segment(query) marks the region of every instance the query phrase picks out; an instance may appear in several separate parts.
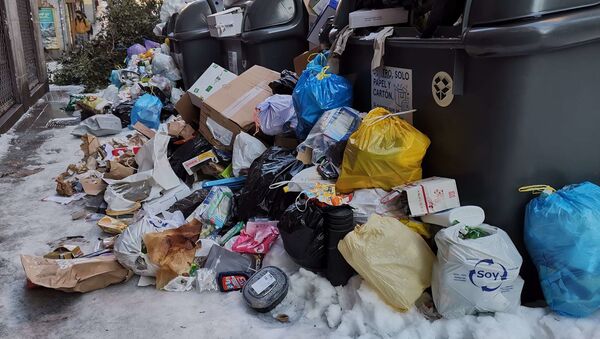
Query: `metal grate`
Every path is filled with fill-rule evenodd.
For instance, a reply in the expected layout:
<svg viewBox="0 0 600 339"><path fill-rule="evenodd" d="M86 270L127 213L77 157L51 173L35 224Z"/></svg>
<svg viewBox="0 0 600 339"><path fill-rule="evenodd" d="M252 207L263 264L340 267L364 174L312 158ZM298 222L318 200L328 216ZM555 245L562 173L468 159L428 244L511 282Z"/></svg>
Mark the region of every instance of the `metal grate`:
<svg viewBox="0 0 600 339"><path fill-rule="evenodd" d="M38 68L39 67L37 58L36 47L36 42L34 36L33 25L31 11L29 0L19 0L17 3L18 13L25 60L26 65L29 88L32 89L39 83Z"/></svg>
<svg viewBox="0 0 600 339"><path fill-rule="evenodd" d="M6 31L4 5L2 0L0 0L0 80L0 115L4 114L9 109L16 103L15 99L13 75L11 71L8 44L8 34Z"/></svg>

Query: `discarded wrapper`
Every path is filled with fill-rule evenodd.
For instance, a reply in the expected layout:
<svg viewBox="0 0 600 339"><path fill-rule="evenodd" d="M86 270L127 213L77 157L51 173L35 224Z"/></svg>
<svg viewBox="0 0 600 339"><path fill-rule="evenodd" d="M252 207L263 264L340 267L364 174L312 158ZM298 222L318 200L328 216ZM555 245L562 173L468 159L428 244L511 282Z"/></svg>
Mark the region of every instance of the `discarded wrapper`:
<svg viewBox="0 0 600 339"><path fill-rule="evenodd" d="M105 232L111 234L121 234L128 226L129 225L120 220L112 218L110 216L106 216L97 221L97 225Z"/></svg>
<svg viewBox="0 0 600 339"><path fill-rule="evenodd" d="M51 252L45 255L44 254L44 258L51 259L73 259L83 255L83 253L80 248L80 247L76 245L71 245L65 244L56 248Z"/></svg>

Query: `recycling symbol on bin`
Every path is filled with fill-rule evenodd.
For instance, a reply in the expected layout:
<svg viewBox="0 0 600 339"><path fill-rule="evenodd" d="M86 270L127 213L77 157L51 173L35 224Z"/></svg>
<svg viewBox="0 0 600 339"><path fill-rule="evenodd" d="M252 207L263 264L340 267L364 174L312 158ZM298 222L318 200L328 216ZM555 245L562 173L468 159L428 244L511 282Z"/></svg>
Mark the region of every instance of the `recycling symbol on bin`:
<svg viewBox="0 0 600 339"><path fill-rule="evenodd" d="M432 92L434 99L438 105L442 107L448 107L453 100L454 96L453 91L453 81L450 75L446 72L440 71L434 75L432 83Z"/></svg>
<svg viewBox="0 0 600 339"><path fill-rule="evenodd" d="M495 262L491 259L483 259L479 261L469 273L469 279L472 284L480 288L484 292L491 292L497 290L508 277L508 273L506 269L502 264Z"/></svg>

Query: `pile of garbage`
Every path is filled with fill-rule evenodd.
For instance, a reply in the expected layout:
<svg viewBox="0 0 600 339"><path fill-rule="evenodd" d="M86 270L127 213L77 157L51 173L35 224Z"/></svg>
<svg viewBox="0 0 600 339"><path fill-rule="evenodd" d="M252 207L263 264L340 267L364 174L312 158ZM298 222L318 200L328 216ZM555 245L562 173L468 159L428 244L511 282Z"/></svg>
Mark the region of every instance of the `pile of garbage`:
<svg viewBox="0 0 600 339"><path fill-rule="evenodd" d="M288 70L280 73L255 65L238 76L213 63L185 94L176 87L181 75L170 56L163 52L165 46L148 42L130 47L127 68L113 71L110 86L99 95L85 95L74 99L84 118L72 133L80 137L84 157L56 177L56 195L48 199L66 204L85 198L85 209L72 216L94 222L102 236L94 252L86 253L65 241L43 257L21 256L29 284L73 292L85 292L125 281L135 274L140 276L140 285L154 285L164 291L241 291L247 305L258 312L269 312L287 297L289 278L281 268L262 264L279 236L287 253L298 265L328 279L335 286L344 285L358 273L387 304L400 311L408 311L425 292L431 291L438 314L449 319L483 312L515 312L519 306L523 280L518 276L523 258L503 229L485 224L485 211L477 206L461 206L455 179L438 177L422 178L421 165L431 141L403 118L408 112L391 112L379 107L363 113L352 108L352 83L329 70L327 53L318 53L298 75ZM598 266L590 264L597 256L591 250L600 237L596 224L600 219L600 187L587 183L555 192L546 188L527 208L526 240L540 272L550 308L564 315L583 316L600 308L597 290Z"/></svg>

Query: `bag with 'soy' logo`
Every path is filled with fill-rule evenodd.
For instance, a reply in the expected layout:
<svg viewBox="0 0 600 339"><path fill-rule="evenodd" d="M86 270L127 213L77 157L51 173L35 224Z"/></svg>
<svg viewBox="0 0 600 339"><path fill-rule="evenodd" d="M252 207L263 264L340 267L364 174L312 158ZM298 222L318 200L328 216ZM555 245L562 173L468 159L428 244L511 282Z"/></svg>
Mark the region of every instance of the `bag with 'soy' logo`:
<svg viewBox="0 0 600 339"><path fill-rule="evenodd" d="M432 288L433 298L438 312L446 318L456 318L481 312L515 312L520 304L520 296L524 281L518 276L523 259L507 234L501 229L487 224L483 224L475 228L466 229L462 224L446 228L437 233L435 239L438 249L437 260L433 268ZM476 236L471 236L476 228Z"/></svg>

